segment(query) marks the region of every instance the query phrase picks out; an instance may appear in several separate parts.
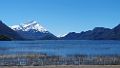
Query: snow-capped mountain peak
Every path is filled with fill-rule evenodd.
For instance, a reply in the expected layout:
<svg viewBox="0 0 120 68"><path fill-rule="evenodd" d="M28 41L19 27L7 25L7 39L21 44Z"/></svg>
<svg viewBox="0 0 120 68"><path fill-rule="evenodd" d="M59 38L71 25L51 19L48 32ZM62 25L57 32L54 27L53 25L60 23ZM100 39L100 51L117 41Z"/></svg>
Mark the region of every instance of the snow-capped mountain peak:
<svg viewBox="0 0 120 68"><path fill-rule="evenodd" d="M36 21L31 21L23 24L11 26L12 29L16 31L21 30L22 31L26 31L35 30L35 32L46 32L47 31L44 27L37 23L40 23Z"/></svg>
<svg viewBox="0 0 120 68"><path fill-rule="evenodd" d="M27 22L23 24L22 23L23 27L33 26L39 23L36 21L29 21L31 22Z"/></svg>

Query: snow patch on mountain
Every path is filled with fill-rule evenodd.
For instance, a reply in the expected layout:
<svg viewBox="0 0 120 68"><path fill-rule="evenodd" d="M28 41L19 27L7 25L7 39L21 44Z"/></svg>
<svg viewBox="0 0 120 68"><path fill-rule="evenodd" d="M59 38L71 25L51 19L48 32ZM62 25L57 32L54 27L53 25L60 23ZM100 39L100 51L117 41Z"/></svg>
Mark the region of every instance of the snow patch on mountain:
<svg viewBox="0 0 120 68"><path fill-rule="evenodd" d="M56 36L59 38L64 37L68 34L62 34L64 35L60 35Z"/></svg>
<svg viewBox="0 0 120 68"><path fill-rule="evenodd" d="M47 32L47 31L44 27L37 23L40 23L36 21L31 21L23 24L10 26L13 30L17 31L21 30L22 31L26 31L35 30L37 32Z"/></svg>

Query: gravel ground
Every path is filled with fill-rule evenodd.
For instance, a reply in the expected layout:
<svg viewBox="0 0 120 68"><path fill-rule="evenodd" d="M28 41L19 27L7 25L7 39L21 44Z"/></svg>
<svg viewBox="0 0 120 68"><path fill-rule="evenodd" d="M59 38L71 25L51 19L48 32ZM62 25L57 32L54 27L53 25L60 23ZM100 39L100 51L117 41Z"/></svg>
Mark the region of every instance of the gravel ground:
<svg viewBox="0 0 120 68"><path fill-rule="evenodd" d="M120 68L120 65L77 65L79 66L75 65L62 65L54 66L56 65L52 65L50 66L0 66L0 68Z"/></svg>

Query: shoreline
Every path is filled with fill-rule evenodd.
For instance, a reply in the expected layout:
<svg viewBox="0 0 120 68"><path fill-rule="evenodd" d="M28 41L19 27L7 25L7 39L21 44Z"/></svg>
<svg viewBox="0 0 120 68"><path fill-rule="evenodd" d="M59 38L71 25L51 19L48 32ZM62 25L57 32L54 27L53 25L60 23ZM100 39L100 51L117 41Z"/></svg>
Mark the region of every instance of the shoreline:
<svg viewBox="0 0 120 68"><path fill-rule="evenodd" d="M28 55L6 55L0 56L0 66L40 66L55 65L120 65L120 56L115 55L113 56L94 56L78 55L64 57L60 56L50 56L45 54L35 55L37 54L33 55L35 54L31 55L30 54Z"/></svg>
<svg viewBox="0 0 120 68"><path fill-rule="evenodd" d="M0 68L120 68L120 65L49 65L47 66L0 66Z"/></svg>

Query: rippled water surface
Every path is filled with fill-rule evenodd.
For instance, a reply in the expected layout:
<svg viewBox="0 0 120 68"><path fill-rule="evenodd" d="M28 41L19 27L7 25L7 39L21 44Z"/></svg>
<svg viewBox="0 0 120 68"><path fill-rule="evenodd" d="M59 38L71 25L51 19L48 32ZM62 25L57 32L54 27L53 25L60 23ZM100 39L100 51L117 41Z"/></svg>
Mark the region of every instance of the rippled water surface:
<svg viewBox="0 0 120 68"><path fill-rule="evenodd" d="M120 55L120 41L110 41L104 40L106 41L99 40L95 41L81 40L51 40L49 41L45 40L43 41L1 41L0 44L0 54L20 54L33 53L37 54L35 53L44 53L50 55L72 55L79 54L94 55L108 55L115 54Z"/></svg>

